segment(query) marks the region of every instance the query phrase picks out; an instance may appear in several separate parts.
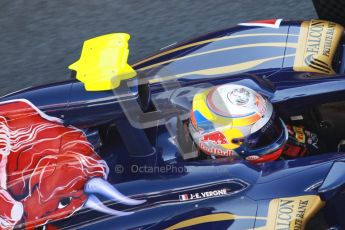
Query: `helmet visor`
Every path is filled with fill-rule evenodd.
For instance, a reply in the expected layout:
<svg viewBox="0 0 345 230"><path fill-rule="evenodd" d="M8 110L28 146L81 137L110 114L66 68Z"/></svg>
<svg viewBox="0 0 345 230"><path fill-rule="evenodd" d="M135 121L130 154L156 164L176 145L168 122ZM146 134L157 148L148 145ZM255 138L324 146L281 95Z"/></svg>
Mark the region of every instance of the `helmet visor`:
<svg viewBox="0 0 345 230"><path fill-rule="evenodd" d="M274 112L270 119L265 126L264 126L259 130L251 134L244 138L243 144L245 149L249 151L258 155L265 155L266 153L281 147L283 143L285 143L287 137L286 133L286 129L284 124L278 116Z"/></svg>

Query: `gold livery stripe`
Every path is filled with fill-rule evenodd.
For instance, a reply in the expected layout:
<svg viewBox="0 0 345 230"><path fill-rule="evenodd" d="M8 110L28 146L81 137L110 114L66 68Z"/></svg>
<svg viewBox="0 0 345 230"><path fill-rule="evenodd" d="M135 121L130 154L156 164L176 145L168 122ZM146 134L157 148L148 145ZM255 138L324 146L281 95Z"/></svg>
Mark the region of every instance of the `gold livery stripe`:
<svg viewBox="0 0 345 230"><path fill-rule="evenodd" d="M165 76L149 80L149 83L156 83L171 80L180 78L185 77L191 75L207 75L205 76L213 75L228 74L241 71L247 70L252 68L258 65L265 63L265 62L274 60L286 57L292 57L296 55L294 54L290 54L288 55L284 55L273 57L256 60L241 63L225 66L206 69L189 72L185 73L177 74L178 75Z"/></svg>
<svg viewBox="0 0 345 230"><path fill-rule="evenodd" d="M260 33L256 34L250 34L232 35L216 38L206 40L193 43L178 47L174 49L169 50L165 52L160 53L138 62L132 65L132 67L135 67L141 64L151 60L177 51L196 46L212 42L217 41L225 40L229 39L242 38L246 37L265 36L300 36L297 34L287 34L269 33Z"/></svg>
<svg viewBox="0 0 345 230"><path fill-rule="evenodd" d="M257 43L255 44L248 44L244 45L232 46L224 48L216 49L208 51L198 53L184 56L179 58L170 59L166 61L161 62L148 66L139 69L138 71L141 71L149 69L165 64L175 61L177 61L193 57L209 54L219 52L236 49L246 48L255 47L282 47L297 48L297 44L295 43Z"/></svg>
<svg viewBox="0 0 345 230"><path fill-rule="evenodd" d="M246 216L238 216L233 214L227 213L218 213L214 214L211 214L194 218L189 219L178 223L165 229L166 230L180 229L196 225L205 223L223 221L239 219L257 219L264 220L268 219L264 217Z"/></svg>

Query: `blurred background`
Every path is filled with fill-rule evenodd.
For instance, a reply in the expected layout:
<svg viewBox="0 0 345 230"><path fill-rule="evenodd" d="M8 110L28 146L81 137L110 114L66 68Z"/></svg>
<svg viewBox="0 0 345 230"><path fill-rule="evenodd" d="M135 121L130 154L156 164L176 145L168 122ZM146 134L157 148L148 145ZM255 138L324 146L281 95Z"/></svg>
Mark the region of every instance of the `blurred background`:
<svg viewBox="0 0 345 230"><path fill-rule="evenodd" d="M169 44L216 30L232 26L238 23L252 20L276 18L291 19L309 19L317 17L311 0L188 0L100 0L90 0L86 1L76 0L2 0L0 4L0 86L0 95L34 85L67 79L71 76L67 66L79 58L82 45L84 40L107 33L120 32L126 32L131 35L130 46L130 64L152 53Z"/></svg>

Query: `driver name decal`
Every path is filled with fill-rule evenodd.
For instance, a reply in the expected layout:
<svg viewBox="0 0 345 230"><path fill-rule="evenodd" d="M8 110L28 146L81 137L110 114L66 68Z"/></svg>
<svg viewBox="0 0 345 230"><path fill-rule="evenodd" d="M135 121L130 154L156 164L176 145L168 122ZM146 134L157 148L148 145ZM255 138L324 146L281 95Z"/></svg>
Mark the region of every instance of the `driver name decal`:
<svg viewBox="0 0 345 230"><path fill-rule="evenodd" d="M224 195L228 195L228 193L227 189L223 188L225 189L213 190L214 191L198 192L194 193L186 194L179 195L179 200L182 201L186 201L200 199L215 197L223 196Z"/></svg>
<svg viewBox="0 0 345 230"><path fill-rule="evenodd" d="M304 21L301 25L301 31L299 37L295 60L293 69L296 71L302 71L319 73L330 74L334 74L335 72L332 68L332 64L333 58L338 46L342 33L344 29L341 25L332 22L321 20L313 20L309 21Z"/></svg>

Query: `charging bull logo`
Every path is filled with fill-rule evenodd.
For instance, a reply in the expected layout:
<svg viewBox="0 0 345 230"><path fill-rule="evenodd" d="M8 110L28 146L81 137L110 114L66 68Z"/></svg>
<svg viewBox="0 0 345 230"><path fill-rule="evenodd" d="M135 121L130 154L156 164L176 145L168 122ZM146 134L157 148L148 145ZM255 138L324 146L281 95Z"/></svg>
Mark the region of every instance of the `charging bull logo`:
<svg viewBox="0 0 345 230"><path fill-rule="evenodd" d="M64 126L60 119L48 116L26 100L15 100L0 103L0 229L12 229L17 224L25 224L27 229L55 220L70 216L75 212L85 206L98 211L113 215L125 215L130 214L108 208L97 198L97 194L128 205L137 205L145 201L134 200L121 194L110 184L106 180L108 169L106 163L97 155L81 130L71 126Z"/></svg>
<svg viewBox="0 0 345 230"><path fill-rule="evenodd" d="M214 132L207 134L205 134L202 139L202 141L207 142L212 142L218 144L227 144L228 142L226 138L223 133L216 131L218 132Z"/></svg>
<svg viewBox="0 0 345 230"><path fill-rule="evenodd" d="M224 157L233 157L235 153L233 150L223 148L221 145L228 144L228 142L226 138L222 132L217 131L211 133L205 134L201 137L199 141L199 145L200 149L204 151L207 154L209 154Z"/></svg>

